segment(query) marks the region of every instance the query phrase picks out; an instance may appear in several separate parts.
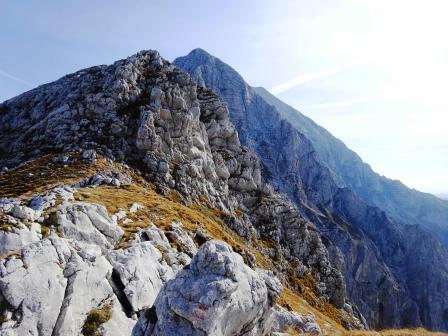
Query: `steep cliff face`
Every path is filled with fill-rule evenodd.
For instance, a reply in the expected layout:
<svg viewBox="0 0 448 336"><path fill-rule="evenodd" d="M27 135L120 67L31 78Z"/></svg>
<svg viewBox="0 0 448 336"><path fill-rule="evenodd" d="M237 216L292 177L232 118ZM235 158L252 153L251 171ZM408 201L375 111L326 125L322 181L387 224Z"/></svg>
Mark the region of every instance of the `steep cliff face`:
<svg viewBox="0 0 448 336"><path fill-rule="evenodd" d="M162 287L166 288L154 308L146 312L139 325L154 326L154 334L161 334L159 325L169 322L170 315L186 313L174 307L168 311L170 293L187 277L197 277L209 271L224 278L222 284L238 287L235 281L254 286L252 298L259 310L251 312L250 321L223 303L215 309L236 318L231 330L265 334L271 331L269 321L285 330L288 326L283 321L293 321L298 327L300 318L280 309L272 313L279 292L271 275L259 275L231 261L249 277L247 281L233 279L230 274L204 267L178 273L181 279L166 285L197 252L197 247L211 237L229 241L249 265L272 269L283 283L296 291L306 293L316 307L330 308L347 327L363 327L346 298L344 276L330 264L328 252L315 226L300 214L292 204L262 181L262 171L257 157L241 144L224 102L210 90L198 86L189 76L164 60L154 51L145 51L109 66L99 66L79 71L0 104L0 163L2 167L0 200L3 250L0 271L1 333L6 335L86 333L102 320L103 334L125 334L135 318L153 305ZM195 322L192 327L213 335L213 330L226 327L213 315L207 323ZM230 248L213 245L224 254L211 253L210 267L217 267L222 258L235 260ZM202 302L201 289L196 291L184 293ZM238 294L234 297L246 303L248 299ZM202 320L189 309L190 317ZM52 290L58 299L49 300ZM197 282L209 288L205 279ZM199 255L195 264L201 264ZM299 330L306 331L306 324Z"/></svg>
<svg viewBox="0 0 448 336"><path fill-rule="evenodd" d="M319 156L323 165L330 169L336 183L341 187L348 187L369 205L376 206L384 210L395 219L401 222L420 225L435 233L444 244L448 246L448 202L432 195L408 188L399 181L389 179L374 172L368 164L364 163L358 155L352 151L341 141L298 111L283 102L262 88L254 88L255 92L261 96L265 101L274 106L280 114L309 139Z"/></svg>
<svg viewBox="0 0 448 336"><path fill-rule="evenodd" d="M228 102L231 116L245 144L252 148L261 159L263 177L288 196L307 217L320 228L335 265L345 274L348 293L371 325L377 327L417 326L421 324L434 329L447 329L445 314L447 307L447 291L443 283L447 277L447 261L442 261L448 252L431 236L415 226L406 226L396 222L379 209L368 205L355 193L347 188L341 188L346 184L335 163L331 165L324 162L333 160L338 162L329 148L333 140L313 122L300 115L293 124L274 106L248 85L238 73L218 59L197 48L187 56L178 59L173 63L188 72L200 84L211 88ZM431 256L418 249L414 249L407 243L421 238L424 242L418 245L433 244L437 247ZM414 280L410 272L425 272L431 267L431 278L425 278L418 282ZM314 148L314 142L308 140L308 136L316 141L320 139L319 148ZM335 154L340 150L341 143L335 147ZM445 292L437 299L440 288Z"/></svg>

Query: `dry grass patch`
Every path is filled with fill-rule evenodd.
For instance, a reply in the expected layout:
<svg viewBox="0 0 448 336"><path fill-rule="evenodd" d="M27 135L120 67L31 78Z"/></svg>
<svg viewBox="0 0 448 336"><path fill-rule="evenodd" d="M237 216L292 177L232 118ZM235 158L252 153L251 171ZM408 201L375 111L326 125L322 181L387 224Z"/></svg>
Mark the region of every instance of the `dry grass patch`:
<svg viewBox="0 0 448 336"><path fill-rule="evenodd" d="M0 213L0 231L9 231L14 227L9 221L4 213Z"/></svg>
<svg viewBox="0 0 448 336"><path fill-rule="evenodd" d="M58 155L51 154L45 155L38 159L28 161L23 164L4 173L0 174L0 197L25 197L33 194L45 192L47 190L60 184L73 184L85 177L90 176L102 171L111 169L120 170L121 165L110 162L100 155L97 155L97 162L93 164L84 163L80 158L79 153L69 153L70 159L75 159L74 162L65 163L55 162L54 159Z"/></svg>
<svg viewBox="0 0 448 336"><path fill-rule="evenodd" d="M252 252L255 256L257 261L261 267L268 268L269 264L263 256L255 249L248 247L246 242L238 235L223 224L222 219L226 214L218 209L213 209L199 203L187 206L180 203L181 196L174 192L165 197L156 193L148 184L145 186L141 184L133 184L120 187L101 186L94 188L84 188L79 190L75 195L75 199L101 204L105 206L110 214L114 214L121 210L127 211L127 217L131 219L133 223L125 224L120 224L125 232L123 240L118 247L125 247L128 240L132 238L139 229L147 227L152 223L160 228L164 230L169 230L170 226L173 222L181 222L185 229L194 232L199 228L203 228L213 239L223 240L233 247L237 251L247 251ZM130 213L129 209L133 203L140 203L145 207L134 213Z"/></svg>
<svg viewBox="0 0 448 336"><path fill-rule="evenodd" d="M323 331L330 335L342 335L346 330L341 325L326 314L318 309L313 307L303 298L289 289L284 286L278 303L282 306L289 310L294 311L300 314L307 316L313 315L315 320L319 325ZM336 310L338 309L332 307Z"/></svg>
<svg viewBox="0 0 448 336"><path fill-rule="evenodd" d="M50 232L50 228L48 226L42 225L41 226L41 232L42 238L45 238L49 236Z"/></svg>
<svg viewBox="0 0 448 336"><path fill-rule="evenodd" d="M98 308L92 309L87 317L82 329L82 334L85 336L101 336L98 330L101 324L103 324L109 320L112 316L112 308L110 304L106 304L102 308L96 309Z"/></svg>

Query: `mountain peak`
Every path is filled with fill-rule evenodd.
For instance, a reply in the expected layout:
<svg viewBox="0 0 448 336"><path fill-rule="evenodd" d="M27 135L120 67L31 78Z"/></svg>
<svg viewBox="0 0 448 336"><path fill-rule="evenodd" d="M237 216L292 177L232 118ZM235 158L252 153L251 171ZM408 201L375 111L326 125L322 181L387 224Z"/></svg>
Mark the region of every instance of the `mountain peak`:
<svg viewBox="0 0 448 336"><path fill-rule="evenodd" d="M191 50L188 56L202 56L211 57L215 57L209 53L205 50L201 48L196 48L192 50Z"/></svg>
<svg viewBox="0 0 448 336"><path fill-rule="evenodd" d="M201 48L196 48L189 52L188 55L176 58L173 63L175 64L180 62L183 63L206 64L213 63L213 64L217 61L224 64L226 64L205 50Z"/></svg>
<svg viewBox="0 0 448 336"><path fill-rule="evenodd" d="M217 61L224 64L223 62L205 50L201 48L196 48L191 51L185 56L179 57L175 59L173 63L176 64L176 62L185 62L199 64L206 64L213 63L213 64Z"/></svg>
<svg viewBox="0 0 448 336"><path fill-rule="evenodd" d="M233 68L218 58L212 55L203 49L197 48L191 51L188 55L176 58L173 62L174 65L190 74L191 77L201 86L205 87L208 80L203 76L213 78L218 81L224 78L225 80L233 83L238 90L240 89L249 90L249 88L240 74Z"/></svg>

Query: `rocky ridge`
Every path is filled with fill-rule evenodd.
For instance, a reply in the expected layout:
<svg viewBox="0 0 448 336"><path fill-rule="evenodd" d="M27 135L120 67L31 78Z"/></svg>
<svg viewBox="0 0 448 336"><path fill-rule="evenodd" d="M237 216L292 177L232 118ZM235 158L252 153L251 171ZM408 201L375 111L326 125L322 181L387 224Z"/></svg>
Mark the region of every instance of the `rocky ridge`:
<svg viewBox="0 0 448 336"><path fill-rule="evenodd" d="M261 252L271 261L269 265L283 283L298 291L306 291L318 305L331 305L346 327L363 327L346 297L343 277L330 263L328 253L315 226L299 214L294 206L263 182L259 162L255 155L241 145L235 128L230 121L226 104L210 90L200 87L185 74L161 58L157 52L145 51L109 66L99 66L79 71L0 104L0 157L2 188L1 210L3 254L0 278L1 335L35 334L62 335L88 333L94 320L108 320L97 327L106 335L122 334L134 328L136 315L141 317L133 333L160 334L162 329L179 322L178 316L191 321L189 305L173 307L169 301L186 281L197 291L189 293L202 303L227 293L243 304L234 307L226 301L213 307L217 313L206 320L193 325L190 334L269 334L277 328L285 329L291 325L301 331L320 330L308 319L274 306L281 287L274 276L250 269L226 244L214 242L202 244L210 232L201 233L200 227L209 221L196 213L202 221L195 223L195 233L185 228L191 210L184 208L171 218L171 209L162 208L163 202L151 203L152 208L133 202L113 211L101 204L122 195L127 201L135 197L134 190L142 191L142 204L152 197L175 197L171 207L192 206L199 201L220 214L222 221L215 231L229 230L245 243L236 246L248 265L255 267L260 263L255 257ZM238 313L238 307L251 304L252 299L256 308L246 316ZM216 319L220 311L236 321L226 326ZM222 269L228 261L238 272L238 277ZM253 286L251 298L237 289L241 286ZM94 165L106 162L100 170L89 176L89 166ZM115 162L124 162L123 169L104 169ZM151 225L163 217L166 222L162 229ZM64 172L62 181L53 174L59 168ZM152 212L143 218L138 217L142 208ZM219 281L209 283L205 275L209 273ZM211 297L202 297L199 293L209 293ZM309 287L299 280L308 279ZM28 170L34 164L38 169Z"/></svg>
<svg viewBox="0 0 448 336"><path fill-rule="evenodd" d="M200 49L196 49L187 56L176 59L174 63L187 72L201 85L211 88L228 102L231 119L237 127L243 143L253 149L261 159L263 179L289 196L302 213L319 227L334 264L344 274L349 297L355 303L372 327L425 326L432 329L447 330L446 317L448 291L446 285L448 252L434 237L417 226L401 224L379 209L368 205L342 183L320 158L321 149L317 150L307 136L315 140L315 133L305 135L300 131L309 129L310 120L295 119L294 123L277 109L278 103L274 104L248 85L237 72L219 60ZM430 275L416 282L414 274L426 273ZM434 246L430 255L424 246Z"/></svg>

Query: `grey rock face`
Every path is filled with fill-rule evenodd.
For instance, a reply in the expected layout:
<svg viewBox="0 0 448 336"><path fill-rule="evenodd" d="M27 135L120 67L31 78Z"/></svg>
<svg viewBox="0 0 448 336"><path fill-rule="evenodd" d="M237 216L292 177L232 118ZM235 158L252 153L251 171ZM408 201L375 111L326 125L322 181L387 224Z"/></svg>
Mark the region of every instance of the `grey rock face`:
<svg viewBox="0 0 448 336"><path fill-rule="evenodd" d="M28 225L26 225L14 218L10 217L7 219L12 227L10 231L4 230L0 231L0 255L7 255L18 251L24 246L32 242L40 240L41 236L41 226L37 223L34 222Z"/></svg>
<svg viewBox="0 0 448 336"><path fill-rule="evenodd" d="M229 245L222 242L210 241L202 245L188 267L178 273L175 278L167 283L160 293L151 311L143 315L139 323L134 330L133 336L148 335L173 335L181 333L185 335L266 335L270 334L274 303L280 294L281 288L280 282L262 271L255 271L245 265L241 256L233 252Z"/></svg>
<svg viewBox="0 0 448 336"><path fill-rule="evenodd" d="M64 296L67 280L63 275L63 269L58 264L63 257L64 264L70 255L70 251L63 245L54 246L50 240L28 245L23 251L24 259L11 258L1 263L1 274L0 287L2 302L2 306L9 306L8 313L4 314L11 319L7 326L2 325L2 331L3 335L44 334L51 334L56 322ZM41 291L34 285L37 283L46 284L52 288L53 295L46 295L45 291Z"/></svg>
<svg viewBox="0 0 448 336"><path fill-rule="evenodd" d="M385 262L393 275L400 288L395 297L391 294L381 298L382 303L378 312L380 320L386 321L392 325L416 325L420 324L436 330L448 330L448 325L444 314L448 306L446 281L448 277L448 252L444 246L430 234L417 226L397 224L387 217L384 212L366 205L347 190L341 190L336 197L335 209L347 219L365 232L375 244L382 258ZM400 314L389 314L389 309L393 309ZM378 279L380 285L384 285L384 279ZM364 268L358 272L364 272L368 269ZM417 278L417 274L426 274ZM399 321L395 316L401 316Z"/></svg>
<svg viewBox="0 0 448 336"><path fill-rule="evenodd" d="M112 251L108 254L108 258L111 263L121 282L125 287L124 292L132 307L133 311L137 312L147 307L152 306L160 290L165 282L174 276L173 270L163 259L162 253L150 242L144 242L135 244L126 249L121 249ZM173 256L177 256L176 252Z"/></svg>
<svg viewBox="0 0 448 336"><path fill-rule="evenodd" d="M23 240L16 244L11 255L2 258L0 265L0 315L2 319L0 335L10 336L21 335L79 335L90 311L95 308L100 308L106 304L111 306L112 318L100 328L104 335L117 335L130 334L136 322L136 316L142 310L152 305L163 285L192 260L186 254L171 247L164 232L154 227L139 232L136 239L127 248L113 249L110 241L121 236L121 230L105 211L103 207L82 202L60 205L59 215L63 213L64 219L57 228L64 238L53 235L43 240L39 233L33 240ZM3 233L8 247L15 241L16 231ZM177 225L177 232L182 235L186 233ZM67 224L67 216L73 220ZM111 233L117 234L114 239Z"/></svg>
<svg viewBox="0 0 448 336"><path fill-rule="evenodd" d="M56 215L56 224L65 237L73 239L80 242L85 242L89 244L94 244L104 249L109 249L120 240L123 234L123 230L117 226L109 216L106 209L104 207L87 203L77 203L64 206L60 208Z"/></svg>
<svg viewBox="0 0 448 336"><path fill-rule="evenodd" d="M349 296L372 327L424 326L434 329L448 330L443 311L430 313L435 306L448 308L445 301L448 292L444 292L439 298L435 298L446 276L447 261L439 262L447 253L446 249L438 244L435 238L418 228L398 223L394 218L405 220L412 218L408 223L419 223L433 229L432 220L444 226L448 221L446 204L427 199L417 192L413 193L397 183L377 176L340 142L303 115L294 116L297 111L292 111L262 91L251 88L237 72L219 60L197 48L187 56L176 59L174 64L186 71L201 85L207 86L223 97L228 104L231 118L237 127L242 142L253 149L260 158L263 178L288 196L295 204L319 229L329 250L333 265L344 273ZM435 244L434 255L424 254L426 259L422 262L421 251L406 247L409 241L415 241L416 237L424 237L425 244ZM425 278L415 281L409 277L409 270L425 273L429 266L432 270L431 279ZM275 241L285 244L298 231L288 232L288 225ZM262 232L271 232L282 225L274 225L274 229L261 222ZM378 205L388 211L388 216L380 210L367 204ZM417 214L423 208L432 210L422 217ZM393 187L399 193L390 198L389 190ZM304 250L301 246L289 248L289 252ZM409 204L419 204L408 212ZM345 186L353 188L354 192L348 190ZM428 300L421 300L424 295Z"/></svg>
<svg viewBox="0 0 448 336"><path fill-rule="evenodd" d="M104 257L99 255L92 255L87 259L84 255L79 253L64 239L52 237L25 246L21 251L21 258L11 257L3 261L0 267L0 289L2 304L2 316L8 320L1 326L0 335L72 335L79 334L87 312L114 294L107 279L111 271L111 267Z"/></svg>

